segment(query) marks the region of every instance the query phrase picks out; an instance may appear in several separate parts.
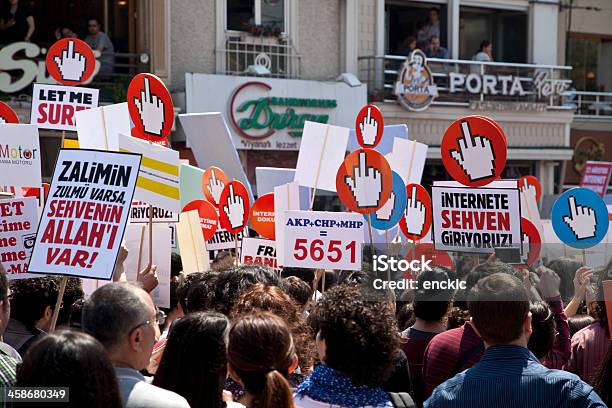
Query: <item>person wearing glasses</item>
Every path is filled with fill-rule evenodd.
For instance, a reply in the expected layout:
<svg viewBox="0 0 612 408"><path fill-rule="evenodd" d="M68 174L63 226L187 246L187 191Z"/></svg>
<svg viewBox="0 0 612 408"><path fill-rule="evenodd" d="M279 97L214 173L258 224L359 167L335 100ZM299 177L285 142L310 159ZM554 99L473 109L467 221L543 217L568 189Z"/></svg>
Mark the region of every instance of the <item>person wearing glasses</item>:
<svg viewBox="0 0 612 408"><path fill-rule="evenodd" d="M154 345L160 335L159 328L165 318L164 314L157 311L149 294L138 286L125 282L116 282L105 285L94 291L82 308L82 326L84 331L99 340L105 348L115 368L121 396L124 408L189 408L188 402L181 396L173 392L151 385L139 371L143 370L148 366Z"/></svg>

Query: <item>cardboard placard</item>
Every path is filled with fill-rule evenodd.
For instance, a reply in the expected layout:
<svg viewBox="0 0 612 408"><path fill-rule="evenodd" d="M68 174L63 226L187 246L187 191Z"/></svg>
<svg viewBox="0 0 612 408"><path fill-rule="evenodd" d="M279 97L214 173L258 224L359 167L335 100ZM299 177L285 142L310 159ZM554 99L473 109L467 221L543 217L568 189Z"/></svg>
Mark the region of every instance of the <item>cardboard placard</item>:
<svg viewBox="0 0 612 408"><path fill-rule="evenodd" d="M358 270L362 269L361 260L361 248L363 233L362 231L366 223L362 216L356 213L350 213L310 211L286 211L284 219L284 247L283 266L324 269Z"/></svg>
<svg viewBox="0 0 612 408"><path fill-rule="evenodd" d="M199 214L195 209L180 213L180 220L177 226L177 238L180 251L183 268L183 272L187 274L195 272L201 272L210 270L210 262L205 244L205 242L201 227Z"/></svg>
<svg viewBox="0 0 612 408"><path fill-rule="evenodd" d="M130 217L129 219L130 223L149 223L149 213L152 212L152 223L175 223L179 221L178 213L173 212L156 206L152 206L142 201L133 201L130 211Z"/></svg>
<svg viewBox="0 0 612 408"><path fill-rule="evenodd" d="M30 123L36 125L42 129L73 131L77 130L75 113L78 111L86 110L98 107L99 89L67 86L49 85L35 83L33 87L32 105Z"/></svg>
<svg viewBox="0 0 612 408"><path fill-rule="evenodd" d="M383 135L384 125L383 115L377 106L369 104L363 107L362 107L357 116L355 125L357 141L362 148L375 148L379 143Z"/></svg>
<svg viewBox="0 0 612 408"><path fill-rule="evenodd" d="M119 134L129 135L131 131L130 118L127 103L120 103L82 111L77 111L75 117L79 144L79 148L115 151L119 151Z"/></svg>
<svg viewBox="0 0 612 408"><path fill-rule="evenodd" d="M240 253L240 260L241 264L259 265L271 268L279 271L283 269L277 262L275 241L258 238L243 238Z"/></svg>
<svg viewBox="0 0 612 408"><path fill-rule="evenodd" d="M494 253L494 248L505 247L520 248L522 240L521 231L521 217L519 193L519 189L441 187L434 185L432 189L433 227L435 249L440 250L481 253Z"/></svg>
<svg viewBox="0 0 612 408"><path fill-rule="evenodd" d="M38 225L37 202L36 198L32 197L25 198L5 199L0 200L0 263L4 268L9 279L19 279L35 277L38 276L27 273L28 264L34 243L36 232Z"/></svg>
<svg viewBox="0 0 612 408"><path fill-rule="evenodd" d="M132 201L140 164L140 155L101 151L87 150L62 149L59 153L51 184L49 196L40 221L35 245L28 270L33 273L76 276L106 280L111 278L129 215L129 209Z"/></svg>
<svg viewBox="0 0 612 408"><path fill-rule="evenodd" d="M209 251L213 251L231 249L235 249L235 240L238 239L238 247L240 247L240 243L244 237L248 237L249 233L247 225L238 234L231 233L219 225L212 238L206 241L206 247Z"/></svg>
<svg viewBox="0 0 612 408"><path fill-rule="evenodd" d="M206 198L202 190L202 178L205 171L197 167L186 164L181 164L179 174L179 182L181 206L182 207L195 200L206 199Z"/></svg>
<svg viewBox="0 0 612 408"><path fill-rule="evenodd" d="M205 200L194 200L183 207L182 212L187 212L195 210L198 213L201 227L201 232L204 240L212 239L219 226L219 219L218 210L209 202Z"/></svg>
<svg viewBox="0 0 612 408"><path fill-rule="evenodd" d="M391 152L385 156L387 159L392 170L401 176L405 184L415 183L417 184L421 183L422 176L426 160L428 148L426 144L421 143L411 140L395 138L393 142L393 148Z"/></svg>
<svg viewBox="0 0 612 408"><path fill-rule="evenodd" d="M0 124L0 186L25 187L40 186L42 182L41 173L41 152L39 142L39 134L36 126L27 124Z"/></svg>

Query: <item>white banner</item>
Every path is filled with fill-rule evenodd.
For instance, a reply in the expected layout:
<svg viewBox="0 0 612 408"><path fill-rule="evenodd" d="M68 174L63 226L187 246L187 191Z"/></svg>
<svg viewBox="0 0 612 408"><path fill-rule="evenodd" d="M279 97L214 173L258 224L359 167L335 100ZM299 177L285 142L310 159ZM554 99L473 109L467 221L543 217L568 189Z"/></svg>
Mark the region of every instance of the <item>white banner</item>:
<svg viewBox="0 0 612 408"><path fill-rule="evenodd" d="M49 85L35 83L33 87L32 103L30 123L36 125L42 129L73 131L77 131L75 115L77 111L95 108L98 106L98 100L99 90L97 89L69 86Z"/></svg>
<svg viewBox="0 0 612 408"><path fill-rule="evenodd" d="M278 271L282 270L282 267L278 265L276 255L276 245L275 241L258 238L244 238L242 241L242 245L240 253L240 258L241 264L261 265L262 266L269 267Z"/></svg>
<svg viewBox="0 0 612 408"><path fill-rule="evenodd" d="M178 213L173 212L159 207L153 206L141 201L134 201L131 206L129 219L131 223L148 223L150 214L152 212L152 223L177 223L179 220Z"/></svg>

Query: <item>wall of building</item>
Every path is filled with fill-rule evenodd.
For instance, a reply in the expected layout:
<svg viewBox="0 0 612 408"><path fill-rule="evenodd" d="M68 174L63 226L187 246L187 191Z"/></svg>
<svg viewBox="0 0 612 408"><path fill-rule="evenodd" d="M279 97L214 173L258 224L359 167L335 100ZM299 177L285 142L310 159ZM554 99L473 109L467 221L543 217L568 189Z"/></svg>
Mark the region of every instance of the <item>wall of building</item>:
<svg viewBox="0 0 612 408"><path fill-rule="evenodd" d="M376 55L376 0L359 0L359 19L358 24L359 28L358 41L358 56L367 56Z"/></svg>

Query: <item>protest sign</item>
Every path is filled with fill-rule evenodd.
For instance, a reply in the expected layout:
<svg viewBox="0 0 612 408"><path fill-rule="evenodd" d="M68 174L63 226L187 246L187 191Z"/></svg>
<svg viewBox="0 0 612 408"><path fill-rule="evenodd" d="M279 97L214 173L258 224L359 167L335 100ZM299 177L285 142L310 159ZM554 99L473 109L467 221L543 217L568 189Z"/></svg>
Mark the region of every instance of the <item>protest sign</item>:
<svg viewBox="0 0 612 408"><path fill-rule="evenodd" d="M243 184L237 180L233 180L225 186L220 197L218 205L219 215L219 225L231 233L236 234L243 230L247 224L249 215L250 203L248 193Z"/></svg>
<svg viewBox="0 0 612 408"><path fill-rule="evenodd" d="M19 123L19 119L17 115L10 106L1 101L0 102L0 124L17 124Z"/></svg>
<svg viewBox="0 0 612 408"><path fill-rule="evenodd" d="M609 224L607 207L605 203L599 195L592 190L584 188L573 188L563 193L555 202L552 208L551 215L552 225L555 233L562 242L574 248L585 249L593 246L599 243L606 235Z"/></svg>
<svg viewBox="0 0 612 408"><path fill-rule="evenodd" d="M232 233L220 226L218 226L214 234L210 239L206 241L206 248L210 251L233 249L240 246L240 243L244 237L248 237L249 233L247 225L241 230L237 233Z"/></svg>
<svg viewBox="0 0 612 408"><path fill-rule="evenodd" d="M521 246L521 259L526 266L531 266L540 258L541 246L542 242L540 233L533 223L524 217L521 220L522 239Z"/></svg>
<svg viewBox="0 0 612 408"><path fill-rule="evenodd" d="M406 188L402 179L397 173L392 172L392 191L390 197L384 205L376 212L364 216L370 217L372 227L379 230L388 230L395 226L402 219L406 205Z"/></svg>
<svg viewBox="0 0 612 408"><path fill-rule="evenodd" d="M336 189L339 197L349 210L365 214L374 212L381 208L391 197L393 176L389 165L384 156L372 149L361 149L349 154L339 167L336 174Z"/></svg>
<svg viewBox="0 0 612 408"><path fill-rule="evenodd" d="M30 123L36 125L42 129L73 131L77 131L75 116L76 112L98 107L98 102L99 90L90 88L37 84L33 84L32 106L31 110Z"/></svg>
<svg viewBox="0 0 612 408"><path fill-rule="evenodd" d="M0 200L0 263L4 268L9 279L19 279L35 277L37 275L27 274L28 264L34 243L38 223L37 206L37 200L33 197L21 198Z"/></svg>
<svg viewBox="0 0 612 408"><path fill-rule="evenodd" d="M131 133L130 118L127 103L120 103L82 111L77 111L75 115L78 139L80 148L115 151L119 151L119 134L129 135Z"/></svg>
<svg viewBox="0 0 612 408"><path fill-rule="evenodd" d="M398 173L402 178L405 184L415 183L420 184L425 164L428 149L428 145L410 140L397 138L393 141L393 149L386 157L392 170Z"/></svg>
<svg viewBox="0 0 612 408"><path fill-rule="evenodd" d="M334 179L330 175L335 174L342 163L345 155L349 132L348 128L328 125L314 122L306 121L305 123L299 152L294 181L296 181L302 186L336 192L336 184Z"/></svg>
<svg viewBox="0 0 612 408"><path fill-rule="evenodd" d="M114 267L128 218L140 163L140 155L100 151L64 149L59 152L52 180L49 196L40 221L35 245L29 267L30 272L57 275L68 275L107 280L111 279Z"/></svg>
<svg viewBox="0 0 612 408"><path fill-rule="evenodd" d="M518 181L518 184L521 192L531 191L535 197L537 204L541 201L542 194L542 190L541 185L538 179L534 176L529 175L521 177Z"/></svg>
<svg viewBox="0 0 612 408"><path fill-rule="evenodd" d="M295 169L283 168L261 167L256 167L255 171L256 177L257 195L262 196L269 193L273 193L275 187L286 184L293 181L295 177Z"/></svg>
<svg viewBox="0 0 612 408"><path fill-rule="evenodd" d="M191 148L199 167L206 168L212 166L216 166L223 169L229 179L235 179L240 181L244 184L248 191L250 200L253 200L253 196L249 182L239 157L232 138L227 124L221 114L217 112L209 113L181 114L179 118L187 139L187 146ZM199 185L201 189L201 181Z"/></svg>
<svg viewBox="0 0 612 408"><path fill-rule="evenodd" d="M210 268L210 262L207 251L203 234L202 235L201 217L196 210L183 211L180 215L180 220L177 226L177 236L183 268L185 274L208 271Z"/></svg>
<svg viewBox="0 0 612 408"><path fill-rule="evenodd" d="M243 238L240 253L240 260L241 264L259 265L271 268L278 271L282 270L282 267L278 265L276 255L276 247L275 242L276 241L258 238Z"/></svg>
<svg viewBox="0 0 612 408"><path fill-rule="evenodd" d="M472 188L442 187L434 185L432 189L433 227L435 248L450 251L485 253L493 253L495 248L506 248L510 247L519 249L522 241L519 190L516 188L512 189L494 188Z"/></svg>
<svg viewBox="0 0 612 408"><path fill-rule="evenodd" d="M586 161L580 181L580 187L591 189L603 198L606 194L607 189L612 173L612 162Z"/></svg>
<svg viewBox="0 0 612 408"><path fill-rule="evenodd" d="M128 88L127 97L128 110L134 126L131 135L138 138L168 147L168 142L167 138L172 129L174 121L174 112L173 103L170 94L161 79L154 75L149 73L142 73L137 75L132 79Z"/></svg>
<svg viewBox="0 0 612 408"><path fill-rule="evenodd" d="M52 78L62 85L71 86L79 85L89 80L93 75L96 63L96 59L92 50L86 42L75 38L62 38L53 44L47 52L46 61L46 68Z"/></svg>
<svg viewBox="0 0 612 408"><path fill-rule="evenodd" d="M204 172L205 171L197 167L186 164L181 164L179 174L179 182L181 206L183 207L192 201L206 198L202 190L202 177Z"/></svg>
<svg viewBox="0 0 612 408"><path fill-rule="evenodd" d="M410 184L406 186L406 204L403 217L400 221L400 227L405 236L409 239L416 241L421 240L430 230L432 223L432 205L431 198L425 188L419 184Z"/></svg>
<svg viewBox="0 0 612 408"><path fill-rule="evenodd" d="M121 134L119 137L119 150L122 152L134 153L142 155L141 163L137 181L137 187L134 195L136 200L141 200L164 209L178 213L181 209L180 202L179 179L179 153L178 151L142 141L132 137Z"/></svg>
<svg viewBox="0 0 612 408"><path fill-rule="evenodd" d="M174 223L178 222L178 213L167 210L156 206L152 206L145 202L141 201L133 201L130 210L130 217L129 219L130 223L148 223L151 217L151 222L156 223Z"/></svg>
<svg viewBox="0 0 612 408"><path fill-rule="evenodd" d="M283 266L323 269L361 270L361 248L363 234L362 230L365 222L360 214L352 213L309 211L286 211L284 221L284 247Z"/></svg>
<svg viewBox="0 0 612 408"><path fill-rule="evenodd" d="M153 234L148 233L149 224L135 224L128 225L125 234L125 241L128 251L128 255L124 263L125 270L128 281L135 282L137 279L137 272L141 271L150 263L156 266L156 273L158 280L158 285L150 294L153 301L156 306L166 308L170 308L171 248L171 230L166 224L157 224L153 225ZM147 249L149 246L149 237L153 236L153 246L155 249L152 253L152 258L150 261Z"/></svg>
<svg viewBox="0 0 612 408"><path fill-rule="evenodd" d="M532 223L536 228L541 237L543 233L542 222L537 201L537 188L532 186L534 184L525 184L527 180L523 179L522 185L519 179L521 208L521 215Z"/></svg>
<svg viewBox="0 0 612 408"><path fill-rule="evenodd" d="M218 223L219 219L217 209L209 202L205 200L194 200L183 207L182 212L189 212L195 210L200 217L201 232L204 240L211 240L218 228Z"/></svg>
<svg viewBox="0 0 612 408"><path fill-rule="evenodd" d="M275 239L275 216L274 197L274 193L268 193L258 198L252 205L250 217L252 228L261 236L268 239L273 240Z"/></svg>
<svg viewBox="0 0 612 408"><path fill-rule="evenodd" d="M507 144L505 135L499 126L494 121L481 116L466 116L452 123L445 132L441 144L441 155L444 166L451 177L462 184L471 187L478 187L483 186L500 177L505 166L507 154Z"/></svg>
<svg viewBox="0 0 612 408"><path fill-rule="evenodd" d="M384 125L383 134L381 139L374 149L384 155L391 153L395 139L397 138L407 140L408 138L408 127L404 124L398 124L394 125ZM361 148L357 140L356 129L350 129L349 134L349 140L347 146L347 153Z"/></svg>
<svg viewBox="0 0 612 408"><path fill-rule="evenodd" d="M356 125L355 125L357 141L362 148L375 148L379 143L383 135L384 125L383 117L381 112L377 106L369 104L361 108L356 118Z"/></svg>
<svg viewBox="0 0 612 408"><path fill-rule="evenodd" d="M224 188L230 181L221 168L215 166L211 166L205 170L201 180L202 190L207 200L217 207L221 194Z"/></svg>
<svg viewBox="0 0 612 408"><path fill-rule="evenodd" d="M304 210L309 208L310 202L310 198L309 189L305 187L300 187L297 182L291 182L274 188L275 227L275 236L277 252L277 257L279 264L283 265L284 247L284 226L285 212L289 210Z"/></svg>
<svg viewBox="0 0 612 408"><path fill-rule="evenodd" d="M41 158L38 129L35 125L23 124L0 124L0 186L27 187L40 186L42 182L41 173Z"/></svg>

